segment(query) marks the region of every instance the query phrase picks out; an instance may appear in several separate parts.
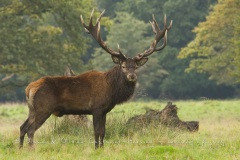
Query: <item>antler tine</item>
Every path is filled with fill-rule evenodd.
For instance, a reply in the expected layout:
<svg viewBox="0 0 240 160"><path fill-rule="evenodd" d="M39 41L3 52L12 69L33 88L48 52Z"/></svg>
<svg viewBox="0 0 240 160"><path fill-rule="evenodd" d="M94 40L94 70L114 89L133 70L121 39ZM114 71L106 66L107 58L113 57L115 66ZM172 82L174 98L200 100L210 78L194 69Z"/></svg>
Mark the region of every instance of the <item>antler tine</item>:
<svg viewBox="0 0 240 160"><path fill-rule="evenodd" d="M96 23L100 23L102 17L105 12L105 10L103 10L99 16L96 21Z"/></svg>
<svg viewBox="0 0 240 160"><path fill-rule="evenodd" d="M84 21L82 15L80 15L80 19L83 26L84 26L85 32L89 33L89 29L88 31L87 26Z"/></svg>
<svg viewBox="0 0 240 160"><path fill-rule="evenodd" d="M87 28L87 26L84 21L82 15L80 15L80 18L81 22L85 29Z"/></svg>
<svg viewBox="0 0 240 160"><path fill-rule="evenodd" d="M162 50L167 44L167 31L169 31L171 29L172 25L172 19L170 22L169 26L167 26L166 21L167 21L166 19L166 15L164 15L164 26L163 30L161 30L153 14L152 16L153 20L152 22L150 21L153 31L156 35L155 34L155 39L150 46L149 49L146 50L142 53L136 54L138 55L134 58L138 60L139 60L152 54L153 52ZM164 38L163 41L164 41L162 45L160 47L156 48L157 43L162 39L163 38Z"/></svg>
<svg viewBox="0 0 240 160"><path fill-rule="evenodd" d="M155 18L154 13L152 16L155 29L156 31L156 29L160 31L161 31L159 26Z"/></svg>
<svg viewBox="0 0 240 160"><path fill-rule="evenodd" d="M122 52L118 43L118 52L120 53L122 57L127 58Z"/></svg>
<svg viewBox="0 0 240 160"><path fill-rule="evenodd" d="M92 19L94 12L94 8L93 8L91 13L89 22L89 26L93 26Z"/></svg>
<svg viewBox="0 0 240 160"><path fill-rule="evenodd" d="M149 21L152 27L153 32L156 34L157 33L155 27L154 22Z"/></svg>
<svg viewBox="0 0 240 160"><path fill-rule="evenodd" d="M167 44L167 34L168 30L166 30L164 38L164 43L163 43L161 47L160 45L160 47L155 49L155 51L159 51L163 49L164 49L164 48Z"/></svg>
<svg viewBox="0 0 240 160"><path fill-rule="evenodd" d="M167 28L168 31L171 29L173 21L171 19L169 26Z"/></svg>
<svg viewBox="0 0 240 160"><path fill-rule="evenodd" d="M165 28L169 31L171 29L172 25L172 19L170 22L169 26L167 26L166 21L166 13L164 16L164 24Z"/></svg>
<svg viewBox="0 0 240 160"><path fill-rule="evenodd" d="M164 28L167 28L166 21L166 14L164 14Z"/></svg>
<svg viewBox="0 0 240 160"><path fill-rule="evenodd" d="M96 21L96 23L97 24L93 25L92 18L94 13L94 9L93 9L90 16L89 25L87 26L84 22L82 15L81 14L80 19L82 23L82 24L84 27L86 32L91 34L93 37L105 51L113 56L115 56L121 58L125 58L125 57L122 53L118 52L115 51L107 47L106 43L101 39L100 32L101 27L100 25L100 21L105 11L104 9L101 14L99 16Z"/></svg>

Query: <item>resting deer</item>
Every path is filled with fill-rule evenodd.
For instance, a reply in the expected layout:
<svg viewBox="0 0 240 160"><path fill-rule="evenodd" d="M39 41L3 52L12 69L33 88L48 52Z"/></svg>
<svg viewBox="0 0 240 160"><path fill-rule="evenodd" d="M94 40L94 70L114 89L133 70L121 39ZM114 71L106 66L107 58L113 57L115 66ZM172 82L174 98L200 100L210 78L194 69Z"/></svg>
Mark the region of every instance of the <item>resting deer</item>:
<svg viewBox="0 0 240 160"><path fill-rule="evenodd" d="M29 109L29 116L20 128L20 148L23 146L24 138L26 132L29 138L29 145L33 147L33 140L35 131L53 114L57 116L61 116L67 114L79 115L80 114L89 114L93 115L93 121L95 140L95 148L102 147L104 143L106 116L107 113L113 109L115 105L125 102L133 95L137 79L136 70L147 62L148 58L153 52L162 50L167 45L167 31L169 31L172 25L172 20L169 26L166 25L166 15L164 18L164 27L161 31L154 17L151 23L153 31L155 34L155 38L149 48L142 53L138 53L134 58L127 57L120 51L122 50L115 51L109 48L101 38L100 33L100 20L104 13L104 10L98 18L95 25L93 25L92 20L93 10L90 17L90 21L88 27L84 22L82 16L80 18L85 30L93 36L93 37L106 52L109 53L116 66L106 72L90 71L77 76L67 77L68 76L50 77L50 76L41 78L38 80L29 84L26 88L26 97ZM163 38L163 44L159 47L157 47L157 43Z"/></svg>

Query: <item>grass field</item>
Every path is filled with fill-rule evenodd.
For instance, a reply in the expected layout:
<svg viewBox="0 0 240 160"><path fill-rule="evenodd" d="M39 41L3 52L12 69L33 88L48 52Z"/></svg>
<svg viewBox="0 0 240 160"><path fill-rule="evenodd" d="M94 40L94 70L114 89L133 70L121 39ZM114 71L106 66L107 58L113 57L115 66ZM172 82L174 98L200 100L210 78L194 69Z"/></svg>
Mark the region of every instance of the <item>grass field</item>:
<svg viewBox="0 0 240 160"><path fill-rule="evenodd" d="M105 147L102 149L95 150L93 140L93 132L92 125L90 128L84 127L80 127L75 124L71 124L53 116L36 132L35 139L35 149L31 150L27 145L27 137L23 149L19 150L18 147L19 127L27 117L28 109L25 104L0 104L0 160L11 160L19 159L35 160L83 159L140 159L195 159L220 159L224 160L235 159L240 159L240 100L230 100L226 101L218 100L202 100L200 101L178 101L172 102L178 106L178 114L181 120L189 121L194 120L199 121L200 127L198 132L192 133L180 131L175 131L158 126L151 126L134 130L125 126L126 121L132 116L145 113L145 108L159 109L163 109L167 102L148 101L150 102L130 102L115 107L107 116L107 123L105 143Z"/></svg>

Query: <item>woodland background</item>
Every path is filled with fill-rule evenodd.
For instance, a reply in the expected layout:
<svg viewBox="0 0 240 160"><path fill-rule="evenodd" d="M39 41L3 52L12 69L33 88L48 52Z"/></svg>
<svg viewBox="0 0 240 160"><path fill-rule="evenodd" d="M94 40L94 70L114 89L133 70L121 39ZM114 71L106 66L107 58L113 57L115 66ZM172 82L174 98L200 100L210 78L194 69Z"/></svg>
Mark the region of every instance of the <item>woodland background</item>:
<svg viewBox="0 0 240 160"><path fill-rule="evenodd" d="M1 0L0 5L0 101L25 101L24 90L27 84L43 76L49 75L54 76L63 75L66 66L70 66L75 72L79 74L91 69L106 71L114 65L109 55L103 51L90 35L86 34L81 24L79 17L81 14L87 23L92 9L95 8L95 19L103 9L106 9L105 16L102 20L102 37L112 49L117 49L118 43L125 54L132 57L148 48L154 37L149 21L154 14L161 28L165 13L168 21L173 20L173 27L168 33L168 44L165 50L152 54L149 61L139 72L139 83L135 97L146 99L190 99L211 98L217 99L234 98L239 98L240 86L240 0L234 0L155 0L103 0L99 1L89 0L54 0L48 1L36 0L32 1L24 0Z"/></svg>

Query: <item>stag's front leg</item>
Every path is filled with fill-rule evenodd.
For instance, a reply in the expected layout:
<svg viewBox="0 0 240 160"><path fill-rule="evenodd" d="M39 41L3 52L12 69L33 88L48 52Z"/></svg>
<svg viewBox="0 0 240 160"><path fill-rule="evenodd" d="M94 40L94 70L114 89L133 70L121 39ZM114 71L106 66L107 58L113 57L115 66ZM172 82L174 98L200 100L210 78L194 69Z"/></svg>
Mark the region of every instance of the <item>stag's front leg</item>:
<svg viewBox="0 0 240 160"><path fill-rule="evenodd" d="M93 115L93 123L94 127L95 143L95 149L99 148L99 139L100 141L100 147L103 147L104 144L103 140L104 142L105 131L106 115L107 114L103 114L98 113L94 114Z"/></svg>
<svg viewBox="0 0 240 160"><path fill-rule="evenodd" d="M102 122L100 129L100 147L103 147L104 145L105 130L106 120L106 115L107 114L103 115Z"/></svg>

